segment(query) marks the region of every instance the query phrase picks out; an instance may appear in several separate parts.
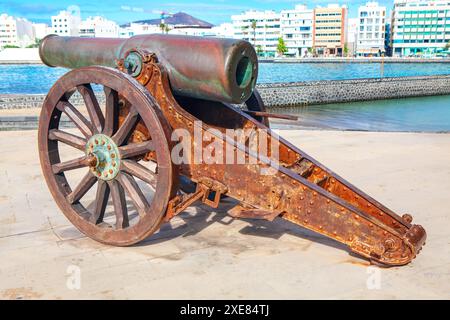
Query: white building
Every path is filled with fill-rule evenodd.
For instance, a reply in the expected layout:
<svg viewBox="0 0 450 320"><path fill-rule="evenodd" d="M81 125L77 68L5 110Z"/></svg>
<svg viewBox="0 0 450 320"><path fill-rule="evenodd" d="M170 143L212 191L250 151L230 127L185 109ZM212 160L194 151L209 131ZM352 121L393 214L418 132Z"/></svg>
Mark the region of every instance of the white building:
<svg viewBox="0 0 450 320"><path fill-rule="evenodd" d="M440 55L445 49L446 44L450 42L450 0L394 0L394 7L392 15L392 32L392 50L393 56L433 56Z"/></svg>
<svg viewBox="0 0 450 320"><path fill-rule="evenodd" d="M247 40L254 45L258 54L268 57L273 57L277 55L278 39L281 37L280 14L273 11L258 11L250 10L252 11L247 11L239 15L234 15L231 17L234 28L234 38Z"/></svg>
<svg viewBox="0 0 450 320"><path fill-rule="evenodd" d="M162 33L162 31L159 25L150 24L138 23L130 23L130 26L125 28L126 30L129 34L138 35L147 34Z"/></svg>
<svg viewBox="0 0 450 320"><path fill-rule="evenodd" d="M32 23L25 19L13 17L6 14L0 14L0 48L7 46L12 46L25 47L33 43L34 43L34 35L33 30Z"/></svg>
<svg viewBox="0 0 450 320"><path fill-rule="evenodd" d="M365 6L360 6L358 10L359 25L357 45L357 56L379 56L385 52L385 35L386 13L386 7L380 5L376 2L368 2Z"/></svg>
<svg viewBox="0 0 450 320"><path fill-rule="evenodd" d="M356 55L356 50L358 34L359 26L359 18L349 18L348 21L347 36L347 40L348 56L352 56Z"/></svg>
<svg viewBox="0 0 450 320"><path fill-rule="evenodd" d="M221 38L234 38L234 25L231 23L222 23L221 25L215 26L211 28L211 32L213 35L213 36Z"/></svg>
<svg viewBox="0 0 450 320"><path fill-rule="evenodd" d="M81 22L81 19L79 15L75 13L75 14L68 11L63 10L57 15L51 17L52 21L52 33L62 36L79 36L79 31L78 29Z"/></svg>
<svg viewBox="0 0 450 320"><path fill-rule="evenodd" d="M214 36L214 33L212 32L212 28L191 27L187 26L186 27L180 26L170 26L169 24L169 29L168 34L172 34L181 35L192 36L209 37Z"/></svg>
<svg viewBox="0 0 450 320"><path fill-rule="evenodd" d="M114 21L108 20L104 18L99 16L89 17L85 20L82 21L79 27L79 36L82 37L104 38L113 37L119 37L119 26Z"/></svg>
<svg viewBox="0 0 450 320"><path fill-rule="evenodd" d="M52 28L47 25L48 24L42 23L33 23L32 25L35 39L40 40L44 38L46 36L52 33Z"/></svg>
<svg viewBox="0 0 450 320"><path fill-rule="evenodd" d="M313 10L308 8L304 5L296 5L294 10L281 10L281 32L287 48L286 55L300 57L306 56L313 45L312 41L313 17Z"/></svg>
<svg viewBox="0 0 450 320"><path fill-rule="evenodd" d="M119 38L129 38L135 35L134 30L129 26L127 27L119 27Z"/></svg>

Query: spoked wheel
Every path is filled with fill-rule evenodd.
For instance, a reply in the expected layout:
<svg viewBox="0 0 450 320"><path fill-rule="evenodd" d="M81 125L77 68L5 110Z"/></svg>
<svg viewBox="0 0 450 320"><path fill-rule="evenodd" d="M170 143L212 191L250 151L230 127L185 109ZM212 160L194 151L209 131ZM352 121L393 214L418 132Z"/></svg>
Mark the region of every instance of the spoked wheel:
<svg viewBox="0 0 450 320"><path fill-rule="evenodd" d="M153 97L133 78L117 70L104 67L87 67L70 71L55 83L44 102L39 124L39 147L41 164L46 181L55 200L65 215L81 232L98 241L113 245L124 246L134 244L144 239L157 230L163 218L169 199L174 193L174 176L169 148L170 128L163 117ZM151 140L136 142L131 137L138 122L146 127L151 136ZM85 103L86 115L68 101L76 90L80 93ZM128 114L119 122L119 113L124 99L130 108ZM61 129L61 118L69 119L74 124L75 129ZM97 98L102 88L104 93L106 103L102 111ZM154 162L144 163L140 160L147 154L151 154ZM68 174L82 170L77 179L68 179ZM84 199L89 192L94 199L88 203ZM77 157L72 155L77 151L81 154ZM65 160L61 152L66 149Z"/></svg>

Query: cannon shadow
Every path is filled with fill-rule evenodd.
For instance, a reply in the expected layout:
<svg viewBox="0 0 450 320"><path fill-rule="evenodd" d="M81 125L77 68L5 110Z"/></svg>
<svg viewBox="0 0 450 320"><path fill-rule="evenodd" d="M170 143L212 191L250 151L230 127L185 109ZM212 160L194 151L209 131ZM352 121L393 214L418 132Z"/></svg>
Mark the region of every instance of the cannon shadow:
<svg viewBox="0 0 450 320"><path fill-rule="evenodd" d="M149 246L174 239L180 237L189 237L195 235L214 224L220 224L229 226L237 219L228 215L227 211L239 203L231 198L228 198L222 201L218 209L213 209L203 204L194 205L191 209L197 211L194 213L185 211L172 220L176 222L172 224L168 223L163 224L157 232L134 246ZM239 233L244 235L274 239L279 239L286 234L290 235L324 245L350 253L350 250L343 244L281 218L277 218L273 221L254 219L248 219L238 218L249 223L239 230Z"/></svg>

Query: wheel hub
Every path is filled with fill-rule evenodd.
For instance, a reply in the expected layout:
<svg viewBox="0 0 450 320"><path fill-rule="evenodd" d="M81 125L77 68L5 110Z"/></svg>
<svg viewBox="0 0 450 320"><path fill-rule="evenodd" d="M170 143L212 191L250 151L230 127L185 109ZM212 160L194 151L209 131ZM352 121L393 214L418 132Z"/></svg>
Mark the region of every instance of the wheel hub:
<svg viewBox="0 0 450 320"><path fill-rule="evenodd" d="M118 147L110 137L103 134L96 134L91 137L88 141L86 147L86 156L95 156L96 160L97 161L93 161L93 165L89 167L95 176L96 175L99 179L107 181L111 180L115 178L119 172L120 164L120 159Z"/></svg>

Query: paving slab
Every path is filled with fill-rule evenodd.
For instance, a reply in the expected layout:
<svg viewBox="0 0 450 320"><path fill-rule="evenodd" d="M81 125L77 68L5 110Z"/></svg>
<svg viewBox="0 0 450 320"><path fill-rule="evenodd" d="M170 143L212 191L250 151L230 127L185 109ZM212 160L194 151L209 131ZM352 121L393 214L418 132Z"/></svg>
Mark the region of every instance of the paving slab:
<svg viewBox="0 0 450 320"><path fill-rule="evenodd" d="M409 213L426 228L428 236L427 243L417 258L407 266L385 269L370 266L367 261L351 255L345 247L327 238L279 219L273 222L232 219L225 212L235 204L227 199L220 209L212 209L203 205L190 208L142 243L133 247L119 248L102 245L86 237L70 224L53 201L41 173L38 156L36 131L0 132L0 299L317 299L450 299L450 134L398 133L382 133L285 130L280 134L398 213Z"/></svg>

